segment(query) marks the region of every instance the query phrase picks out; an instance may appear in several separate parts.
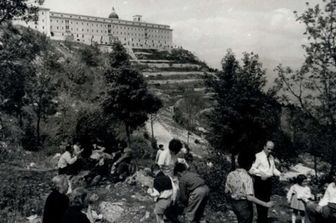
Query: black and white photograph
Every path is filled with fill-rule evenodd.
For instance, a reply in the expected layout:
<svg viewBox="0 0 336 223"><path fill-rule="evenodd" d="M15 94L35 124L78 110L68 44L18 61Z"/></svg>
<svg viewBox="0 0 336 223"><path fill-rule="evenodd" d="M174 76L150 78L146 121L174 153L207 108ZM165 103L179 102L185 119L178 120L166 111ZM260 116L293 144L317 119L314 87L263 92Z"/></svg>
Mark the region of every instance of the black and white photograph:
<svg viewBox="0 0 336 223"><path fill-rule="evenodd" d="M336 0L81 0L0 0L0 222L7 223L336 223Z"/></svg>

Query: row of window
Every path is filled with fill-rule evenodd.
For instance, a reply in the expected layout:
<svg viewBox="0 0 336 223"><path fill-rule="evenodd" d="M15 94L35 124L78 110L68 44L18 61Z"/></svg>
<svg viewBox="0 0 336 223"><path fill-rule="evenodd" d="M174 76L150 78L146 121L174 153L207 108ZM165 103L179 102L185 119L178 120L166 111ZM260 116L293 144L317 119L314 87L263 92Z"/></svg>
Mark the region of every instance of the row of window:
<svg viewBox="0 0 336 223"><path fill-rule="evenodd" d="M144 36L149 37L165 39L169 39L169 37L168 36L152 35L136 33L122 32L107 30L109 31L103 30L96 30L96 32L93 28L91 31L93 34L94 32L99 33L105 33L121 35L135 36L146 37ZM56 25L56 30L64 30L64 28L62 25L61 27L57 26ZM74 31L74 29L69 27L67 24L65 27L66 30L69 30ZM90 32L90 29L86 29L86 32ZM50 26L51 31L53 28L53 26ZM85 29L80 30L83 32L85 32ZM79 31L78 27L77 29L76 27L76 31ZM43 28L44 30L44 25Z"/></svg>
<svg viewBox="0 0 336 223"><path fill-rule="evenodd" d="M146 29L142 28L129 27L117 25L112 25L112 28L117 28L128 30L143 31ZM169 33L169 31L167 30L152 29L148 29L146 30L150 32L163 33ZM77 25L80 23L76 22L72 23L74 22L68 20L60 20L60 23L64 23L64 21L66 22L65 23L75 24ZM95 27L99 27L99 25L98 23L86 23L86 26L94 26L94 24L97 26ZM105 25L101 24L100 23L100 27L111 27L111 25L109 23L108 25L104 24ZM81 25L85 25L85 22L81 22L80 21ZM54 20L50 19L51 24ZM57 24L59 21L59 20L55 20Z"/></svg>
<svg viewBox="0 0 336 223"><path fill-rule="evenodd" d="M98 18L92 17L84 17L78 16L68 15L70 16L66 16L66 18L79 19L79 20L83 19L103 22L111 22L111 20L109 19ZM159 25L142 23L141 25L149 27L160 28L169 28L169 26L165 26ZM139 23L135 23L130 21L129 22L117 20L115 20L114 23L118 23L126 25L139 25ZM64 17L64 15L62 14L55 15L54 13L51 13L51 16L56 16Z"/></svg>

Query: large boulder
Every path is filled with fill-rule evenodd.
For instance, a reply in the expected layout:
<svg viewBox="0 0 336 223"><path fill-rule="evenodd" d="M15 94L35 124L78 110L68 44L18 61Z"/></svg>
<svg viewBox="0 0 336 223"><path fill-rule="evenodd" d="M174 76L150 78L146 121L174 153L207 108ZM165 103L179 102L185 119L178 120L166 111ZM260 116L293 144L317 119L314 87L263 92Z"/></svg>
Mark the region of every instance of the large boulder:
<svg viewBox="0 0 336 223"><path fill-rule="evenodd" d="M104 220L105 220L110 223L114 223L119 221L118 220L122 215L125 209L124 207L124 203L120 202L113 203L111 202L101 202L99 206L100 212L102 215Z"/></svg>

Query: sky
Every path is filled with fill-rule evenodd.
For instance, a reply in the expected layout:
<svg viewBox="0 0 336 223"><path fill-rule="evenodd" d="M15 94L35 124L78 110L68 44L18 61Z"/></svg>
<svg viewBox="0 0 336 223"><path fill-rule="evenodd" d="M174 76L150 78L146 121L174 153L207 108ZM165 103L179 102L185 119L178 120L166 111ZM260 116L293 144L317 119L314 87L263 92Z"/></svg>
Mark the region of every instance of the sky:
<svg viewBox="0 0 336 223"><path fill-rule="evenodd" d="M305 42L303 34L304 26L296 21L293 11L302 12L306 7L306 1L312 6L322 1L320 0L45 0L44 6L54 11L103 17L107 17L114 6L120 19L131 20L133 15L139 14L143 16L143 21L170 25L173 30L173 39L174 45L181 46L196 54L199 58L215 68L220 68L220 62L228 49L232 50L239 59L243 52L253 52L258 54L264 66L271 75L274 68L279 64L295 67L299 67L304 59L304 52L301 45Z"/></svg>

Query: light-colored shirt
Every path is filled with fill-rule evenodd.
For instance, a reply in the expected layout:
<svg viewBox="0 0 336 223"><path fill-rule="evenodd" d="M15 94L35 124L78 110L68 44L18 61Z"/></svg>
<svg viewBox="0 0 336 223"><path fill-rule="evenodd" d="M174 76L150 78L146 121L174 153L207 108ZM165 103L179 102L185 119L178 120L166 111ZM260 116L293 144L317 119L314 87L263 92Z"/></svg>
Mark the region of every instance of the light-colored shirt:
<svg viewBox="0 0 336 223"><path fill-rule="evenodd" d="M311 198L313 198L313 196L309 187L307 186L302 186L298 184L295 184L291 186L287 194L287 199L289 203L294 195L296 194L297 199L301 199L305 201L306 201Z"/></svg>
<svg viewBox="0 0 336 223"><path fill-rule="evenodd" d="M280 171L276 169L273 156L270 155L268 158L266 154L263 150L255 155L256 157L256 159L252 166L250 170L249 169L250 174L261 177L268 178L272 177L273 176L280 176Z"/></svg>
<svg viewBox="0 0 336 223"><path fill-rule="evenodd" d="M160 166L163 173L169 176L173 176L173 173L174 167L177 161L177 159L176 155L172 154L169 149L165 149L167 150L164 150L160 153L157 164Z"/></svg>
<svg viewBox="0 0 336 223"><path fill-rule="evenodd" d="M72 158L70 152L67 151L63 153L60 158L58 162L58 168L65 168L67 166L73 164L76 160L77 162L77 158L76 156Z"/></svg>
<svg viewBox="0 0 336 223"><path fill-rule="evenodd" d="M332 203L336 204L336 186L334 182L332 183L330 183L327 188L322 199L320 200L319 205L319 206L323 206L321 207L328 205L328 203Z"/></svg>
<svg viewBox="0 0 336 223"><path fill-rule="evenodd" d="M226 180L225 189L225 193L229 193L232 199L237 200L246 200L248 195L254 196L253 182L252 178L245 169L239 168L229 173Z"/></svg>
<svg viewBox="0 0 336 223"><path fill-rule="evenodd" d="M160 155L163 150L159 149L156 154L155 163L159 165L158 162Z"/></svg>
<svg viewBox="0 0 336 223"><path fill-rule="evenodd" d="M182 163L186 166L188 170L189 166L185 159L183 158L178 158L177 155L173 154L169 149L165 149L160 152L157 163L160 167L162 171L165 175L173 177L173 173L175 165L178 161L178 163Z"/></svg>

